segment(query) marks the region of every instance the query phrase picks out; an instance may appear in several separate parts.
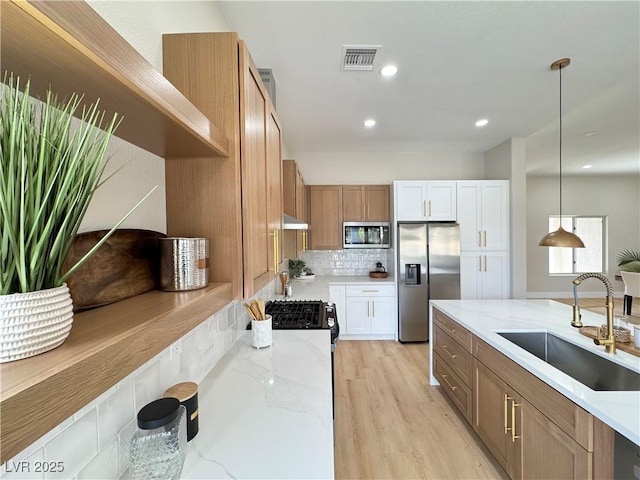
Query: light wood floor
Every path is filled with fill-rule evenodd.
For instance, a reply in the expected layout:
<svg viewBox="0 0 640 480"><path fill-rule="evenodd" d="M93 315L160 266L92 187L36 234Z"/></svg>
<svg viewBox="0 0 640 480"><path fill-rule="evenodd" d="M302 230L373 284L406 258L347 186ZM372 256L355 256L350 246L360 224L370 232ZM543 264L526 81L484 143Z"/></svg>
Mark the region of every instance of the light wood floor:
<svg viewBox="0 0 640 480"><path fill-rule="evenodd" d="M393 341L343 341L339 342L335 355L335 479L504 479L508 478L475 435L464 419L455 412L440 389L429 385L428 378L429 364L428 343L404 344Z"/></svg>

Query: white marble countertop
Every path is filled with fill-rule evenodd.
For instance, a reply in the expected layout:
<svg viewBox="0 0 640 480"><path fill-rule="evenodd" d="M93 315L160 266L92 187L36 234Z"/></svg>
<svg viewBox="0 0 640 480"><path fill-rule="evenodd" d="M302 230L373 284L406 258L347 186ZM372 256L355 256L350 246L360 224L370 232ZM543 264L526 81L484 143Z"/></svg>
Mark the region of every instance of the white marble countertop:
<svg viewBox="0 0 640 480"><path fill-rule="evenodd" d="M640 392L632 391L594 391L504 338L496 333L497 331L520 330L549 331L570 342L640 373L640 358L619 350L614 356L604 352L604 347L596 346L592 340L580 334L578 330L570 326L572 311L571 306L548 300L434 300L429 302L448 315L477 336L589 412L635 443L640 445ZM597 326L606 323L605 316L582 309L582 319L585 325ZM431 384L437 383L431 371Z"/></svg>
<svg viewBox="0 0 640 480"><path fill-rule="evenodd" d="M374 283L384 285L395 285L394 279L391 275L384 279L375 279L368 276L335 276L315 275L313 279L292 279L292 300L316 300L329 301L329 285L370 284ZM281 295L277 299L284 299Z"/></svg>
<svg viewBox="0 0 640 480"><path fill-rule="evenodd" d="M252 332L246 332L199 385L199 433L189 444L181 479L243 478L278 479L334 479L332 399L330 332L326 330L273 330L273 346L257 350L251 346Z"/></svg>

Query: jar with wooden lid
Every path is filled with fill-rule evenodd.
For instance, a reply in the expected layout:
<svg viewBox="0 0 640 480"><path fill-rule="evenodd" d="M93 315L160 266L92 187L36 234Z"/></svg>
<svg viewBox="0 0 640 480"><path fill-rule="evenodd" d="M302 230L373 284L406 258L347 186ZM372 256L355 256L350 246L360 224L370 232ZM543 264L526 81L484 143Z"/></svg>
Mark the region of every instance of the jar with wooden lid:
<svg viewBox="0 0 640 480"><path fill-rule="evenodd" d="M186 409L187 441L189 441L195 437L199 430L198 421L198 417L199 413L198 408L198 385L193 382L184 382L175 385L166 390L163 395L165 397L170 397L177 398Z"/></svg>

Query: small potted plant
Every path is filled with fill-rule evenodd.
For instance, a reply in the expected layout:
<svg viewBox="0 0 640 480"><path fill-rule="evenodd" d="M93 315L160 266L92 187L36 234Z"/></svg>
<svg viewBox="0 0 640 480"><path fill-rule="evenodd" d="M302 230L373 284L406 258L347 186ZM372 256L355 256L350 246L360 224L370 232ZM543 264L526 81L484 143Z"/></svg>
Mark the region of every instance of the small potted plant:
<svg viewBox="0 0 640 480"><path fill-rule="evenodd" d="M82 258L67 271L63 271L63 264L96 189L105 181L102 177L106 164L104 157L108 142L119 121L115 114L110 121L105 121L105 113L98 110L97 104L81 108L82 98L75 94L62 103L49 90L39 112L29 95L30 81L24 85L24 93L20 93L20 80L5 76L0 109L0 363L24 358L51 350L64 342L70 331L73 317L73 306L65 280L88 259L155 188L150 192ZM73 121L77 113L81 121Z"/></svg>
<svg viewBox="0 0 640 480"><path fill-rule="evenodd" d="M290 275L296 278L302 276L306 264L303 260L297 259L289 259L288 266Z"/></svg>

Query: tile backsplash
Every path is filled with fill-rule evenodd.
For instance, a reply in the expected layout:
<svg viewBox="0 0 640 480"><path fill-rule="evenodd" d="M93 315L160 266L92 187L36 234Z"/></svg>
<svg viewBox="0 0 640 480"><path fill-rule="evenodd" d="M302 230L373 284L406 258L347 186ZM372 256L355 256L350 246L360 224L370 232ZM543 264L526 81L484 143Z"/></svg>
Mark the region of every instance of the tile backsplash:
<svg viewBox="0 0 640 480"><path fill-rule="evenodd" d="M315 274L333 276L366 276L371 271L375 270L377 262L381 262L386 269L390 273L393 266L393 249L345 249L343 250L308 250L301 253L299 257Z"/></svg>
<svg viewBox="0 0 640 480"><path fill-rule="evenodd" d="M148 403L160 397L167 388L177 383L187 381L200 382L240 337L246 329L249 318L240 301L235 301L213 315L193 330L105 392L3 465L0 474L1 480L18 479L93 479L117 479L124 475L129 466L129 442L137 427L136 418L138 410ZM255 296L267 299L273 299L277 290L275 280Z"/></svg>

